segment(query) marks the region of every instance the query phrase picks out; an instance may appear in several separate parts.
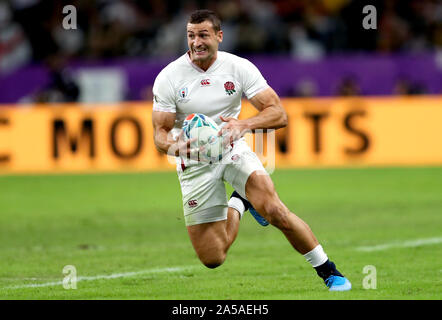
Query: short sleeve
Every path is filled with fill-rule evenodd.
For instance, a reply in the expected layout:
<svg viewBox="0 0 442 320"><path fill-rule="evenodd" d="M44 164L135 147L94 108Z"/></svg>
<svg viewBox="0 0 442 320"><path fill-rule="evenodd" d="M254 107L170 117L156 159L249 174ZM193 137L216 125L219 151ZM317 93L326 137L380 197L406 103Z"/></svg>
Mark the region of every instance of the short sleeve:
<svg viewBox="0 0 442 320"><path fill-rule="evenodd" d="M261 73L255 65L249 61L243 58L242 69L242 73L243 89L244 93L249 100L258 93L263 90L269 87L266 80L264 78Z"/></svg>
<svg viewBox="0 0 442 320"><path fill-rule="evenodd" d="M169 112L176 113L176 107L175 94L171 83L163 73L160 73L155 80L152 91L153 91L153 110L156 111Z"/></svg>

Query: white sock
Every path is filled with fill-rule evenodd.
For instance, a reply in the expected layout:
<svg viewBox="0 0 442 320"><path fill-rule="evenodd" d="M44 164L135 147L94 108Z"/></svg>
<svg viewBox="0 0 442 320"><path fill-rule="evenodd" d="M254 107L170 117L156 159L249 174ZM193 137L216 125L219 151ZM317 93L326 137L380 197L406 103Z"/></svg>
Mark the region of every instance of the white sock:
<svg viewBox="0 0 442 320"><path fill-rule="evenodd" d="M243 203L240 199L236 197L232 197L228 202L228 207L230 207L236 210L240 213L240 219L242 218L243 214L245 211L245 207Z"/></svg>
<svg viewBox="0 0 442 320"><path fill-rule="evenodd" d="M324 251L321 245L319 243L313 250L303 255L306 259L313 267L317 267L325 263L328 259L328 257Z"/></svg>

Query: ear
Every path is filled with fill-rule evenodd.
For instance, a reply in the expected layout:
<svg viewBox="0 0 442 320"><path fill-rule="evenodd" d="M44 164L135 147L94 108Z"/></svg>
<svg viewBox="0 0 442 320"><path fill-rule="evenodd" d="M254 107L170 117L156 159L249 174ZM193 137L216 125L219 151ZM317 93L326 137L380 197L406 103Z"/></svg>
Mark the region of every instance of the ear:
<svg viewBox="0 0 442 320"><path fill-rule="evenodd" d="M218 41L220 44L223 40L223 31L221 30L219 31L218 31L217 35Z"/></svg>

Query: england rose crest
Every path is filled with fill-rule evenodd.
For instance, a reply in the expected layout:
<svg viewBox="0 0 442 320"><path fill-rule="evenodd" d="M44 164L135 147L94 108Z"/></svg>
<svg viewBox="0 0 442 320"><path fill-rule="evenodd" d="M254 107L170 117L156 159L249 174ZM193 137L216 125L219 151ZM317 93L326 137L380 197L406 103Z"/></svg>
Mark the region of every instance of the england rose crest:
<svg viewBox="0 0 442 320"><path fill-rule="evenodd" d="M225 89L227 94L230 95L231 95L236 92L235 90L235 86L233 82L232 82L229 81L225 83L224 86Z"/></svg>

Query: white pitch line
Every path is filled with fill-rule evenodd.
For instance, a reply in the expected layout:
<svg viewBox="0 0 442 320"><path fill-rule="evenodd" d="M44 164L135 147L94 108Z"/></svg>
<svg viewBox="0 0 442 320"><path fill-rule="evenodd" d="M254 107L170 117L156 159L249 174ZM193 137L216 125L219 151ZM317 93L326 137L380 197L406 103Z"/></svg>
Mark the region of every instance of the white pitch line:
<svg viewBox="0 0 442 320"><path fill-rule="evenodd" d="M144 274L171 273L184 271L188 271L197 267L198 266L185 266L181 267L158 268L145 270L134 272L118 273L106 275L88 276L80 276L76 278L77 282L84 281L91 281L105 279L113 279L120 278L131 277ZM3 289L11 289L34 288L52 286L62 285L64 281L55 281L51 282L32 284L19 285L7 287Z"/></svg>
<svg viewBox="0 0 442 320"><path fill-rule="evenodd" d="M442 237L434 237L436 238L431 238L411 240L400 242L395 242L383 244L372 246L365 246L357 247L356 250L359 251L369 252L387 250L393 248L402 248L417 247L426 245L430 245L442 243Z"/></svg>

